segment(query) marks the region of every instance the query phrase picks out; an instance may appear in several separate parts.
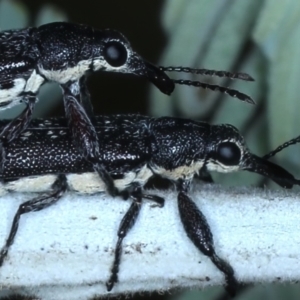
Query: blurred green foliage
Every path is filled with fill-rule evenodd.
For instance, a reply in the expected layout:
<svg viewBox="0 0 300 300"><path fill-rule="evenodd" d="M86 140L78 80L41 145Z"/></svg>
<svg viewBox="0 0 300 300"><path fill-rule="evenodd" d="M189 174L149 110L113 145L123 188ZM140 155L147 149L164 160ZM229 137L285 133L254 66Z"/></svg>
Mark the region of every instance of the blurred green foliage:
<svg viewBox="0 0 300 300"><path fill-rule="evenodd" d="M250 95L256 102L255 106L240 102L220 93L188 87L177 87L171 99L152 88L150 112L154 115L169 115L182 116L214 123L230 123L242 131L251 151L259 155L263 155L280 144L300 134L300 120L299 116L300 106L299 92L300 68L300 0L263 0L249 1L227 0L166 0L161 16L161 20L168 42L160 61L160 65L186 66L248 73L256 79L255 83L226 80L214 77L201 77L180 73L177 77L195 80L232 87ZM266 285L248 290L235 299L243 300L250 299L299 299L300 295L299 285ZM299 145L285 150L276 157L278 162L299 177ZM222 182L228 185L251 185L258 184L262 177L241 173L229 175L213 175L217 182ZM188 292L175 299L225 299L224 295L220 297L221 290L209 289L203 292Z"/></svg>
<svg viewBox="0 0 300 300"><path fill-rule="evenodd" d="M250 1L224 0L191 0L187 2L182 0L167 0L161 15L161 19L168 41L160 62L161 66L178 65L219 70L246 72L255 78L255 83L228 80L211 77L202 78L182 73L176 75L179 77L232 87L250 95L256 101L256 105L252 106L216 92L195 88L178 86L172 96L172 100L155 89L151 87L151 102L150 113L156 116L161 115L174 115L187 117L199 120L206 120L213 123L229 123L234 125L243 132L250 150L259 155L263 155L283 142L300 134L300 120L298 113L300 106L299 96L300 60L300 1L296 0L278 1L280 0ZM277 159L292 172L299 175L299 147L295 146L288 149L279 154ZM251 174L215 175L217 182L223 182L229 184L257 184L262 178Z"/></svg>

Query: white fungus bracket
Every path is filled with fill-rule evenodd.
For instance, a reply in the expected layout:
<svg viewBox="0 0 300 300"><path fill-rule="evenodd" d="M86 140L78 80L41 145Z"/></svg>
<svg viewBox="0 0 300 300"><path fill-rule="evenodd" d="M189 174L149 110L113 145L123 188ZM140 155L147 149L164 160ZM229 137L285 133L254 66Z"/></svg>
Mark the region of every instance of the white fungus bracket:
<svg viewBox="0 0 300 300"><path fill-rule="evenodd" d="M177 195L175 190L157 191L146 191L165 198L165 205L162 209L147 200L143 201L142 208L135 225L124 240L118 282L109 294L106 290L105 283L110 275L119 224L130 205L130 200L126 201L101 194L85 196L68 193L56 204L42 211L25 214L21 218L19 230L0 271L1 296L9 292L31 295L43 300L88 299L94 296L104 296L126 294L145 291L166 291L176 288L194 288L201 289L207 286L224 284L223 274L194 246L185 233L179 217L177 206ZM283 190L273 191L265 189L247 188L224 188L217 185L203 185L197 184L189 194L206 217L214 237L215 247L217 254L228 261L234 269L238 281L256 283L300 280L300 198L297 192ZM9 232L14 215L20 203L30 199L33 195L10 193L0 198L0 243L4 244Z"/></svg>

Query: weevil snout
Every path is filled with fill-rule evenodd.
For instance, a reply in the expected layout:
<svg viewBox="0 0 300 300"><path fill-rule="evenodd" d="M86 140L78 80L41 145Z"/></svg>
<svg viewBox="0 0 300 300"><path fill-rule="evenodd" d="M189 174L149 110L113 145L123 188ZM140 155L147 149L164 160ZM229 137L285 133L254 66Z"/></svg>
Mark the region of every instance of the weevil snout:
<svg viewBox="0 0 300 300"><path fill-rule="evenodd" d="M147 77L149 81L153 83L162 93L169 95L173 92L175 88L175 84L172 79L169 78L165 72L161 70L157 67L148 62L145 62L145 70L142 69L138 72L142 72L139 74Z"/></svg>
<svg viewBox="0 0 300 300"><path fill-rule="evenodd" d="M96 39L101 46L100 54L96 49L94 54L96 58L93 63L96 70L104 68L108 71L124 73L130 74L134 74L138 76L145 77L157 87L162 92L168 95L172 93L175 87L175 83L167 75L164 71L152 64L146 61L132 49L128 40L118 31L108 29L103 32L99 31L96 35L100 35Z"/></svg>
<svg viewBox="0 0 300 300"><path fill-rule="evenodd" d="M288 188L288 189L292 188L294 184L299 184L299 180L295 179L293 175L283 168L276 164L252 154L247 153L246 157L244 161L242 169L247 170L251 172L257 173L271 179L279 185L284 188Z"/></svg>

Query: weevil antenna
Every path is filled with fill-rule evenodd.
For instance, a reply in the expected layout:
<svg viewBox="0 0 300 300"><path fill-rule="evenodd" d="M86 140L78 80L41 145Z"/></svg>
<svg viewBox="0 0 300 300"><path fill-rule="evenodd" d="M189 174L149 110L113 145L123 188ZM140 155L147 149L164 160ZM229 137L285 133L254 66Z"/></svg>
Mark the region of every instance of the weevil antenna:
<svg viewBox="0 0 300 300"><path fill-rule="evenodd" d="M274 156L279 152L280 152L284 149L290 146L291 145L292 145L296 144L300 142L300 136L299 136L295 138L290 140L291 141L286 142L279 146L274 150L270 152L261 158L265 159L269 159Z"/></svg>
<svg viewBox="0 0 300 300"><path fill-rule="evenodd" d="M250 104L255 104L255 101L249 96L236 90L216 85L205 83L199 81L183 80L181 79L177 80L173 79L173 82L176 84L192 86L196 87L200 87L204 89L209 89L213 91L219 91L223 93L227 94L234 98L236 98L244 102L246 102Z"/></svg>
<svg viewBox="0 0 300 300"><path fill-rule="evenodd" d="M237 79L247 81L255 81L253 77L252 78L249 74L243 73L239 73L241 72L234 73L226 71L221 71L204 69L200 69L185 67L175 67L171 66L167 67L160 66L159 68L161 71L174 72L180 72L189 73L193 74L210 76L225 77L231 79Z"/></svg>

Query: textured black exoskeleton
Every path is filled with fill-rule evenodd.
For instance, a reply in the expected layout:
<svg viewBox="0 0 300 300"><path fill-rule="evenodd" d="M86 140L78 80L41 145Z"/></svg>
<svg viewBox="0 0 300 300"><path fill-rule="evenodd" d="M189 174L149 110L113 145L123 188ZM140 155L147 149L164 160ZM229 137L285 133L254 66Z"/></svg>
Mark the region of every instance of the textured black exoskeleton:
<svg viewBox="0 0 300 300"><path fill-rule="evenodd" d="M109 175L102 164L98 160L102 137L97 135L90 119L94 115L85 82L87 72L106 71L134 74L145 77L161 91L166 94L171 94L174 89L175 83L202 87L220 91L247 102L254 103L250 97L235 90L199 82L184 80L172 80L163 71L189 72L197 74L212 75L252 81L251 77L243 73L233 73L218 71L201 70L178 67L157 67L147 62L134 52L126 38L119 32L112 30L97 30L89 26L60 22L43 25L37 28L31 28L16 30L11 30L0 32L0 109L4 109L23 102L26 106L25 110L5 127L0 134L0 142L9 143L25 130L30 122L40 86L47 81L53 81L59 83L63 91L65 108L73 140L87 161L93 163L94 169L106 184L111 195L115 195L117 192Z"/></svg>
<svg viewBox="0 0 300 300"><path fill-rule="evenodd" d="M116 115L95 117L95 130L102 140L99 160L111 175L120 197L132 199L132 204L122 220L119 228L114 260L110 278L107 282L107 289L110 291L118 280L118 273L122 250L122 242L138 216L141 204L143 198L153 200L163 207L164 201L161 197L144 192L143 187L154 174L168 179L176 184L178 192L178 207L181 221L189 238L199 250L210 258L217 268L224 273L227 291L234 295L237 282L230 264L218 256L214 247L213 237L206 219L200 210L188 195L194 176L204 170L222 172L230 172L244 170L260 174L271 179L284 188L290 188L299 183L289 172L274 163L250 153L237 129L230 125L216 125L184 119L165 117L155 119L138 115ZM66 119L50 119L48 120L33 120L29 129L3 148L2 159L2 169L0 175L1 184L0 188L9 191L25 191L32 192L39 191L48 193L21 204L14 218L10 232L5 245L0 252L0 266L1 266L16 235L21 214L43 209L57 202L67 190L88 194L106 191L106 186L94 172L93 164L89 163L73 144ZM44 175L44 186L35 182ZM21 184L26 177L26 185ZM6 124L2 122L2 128ZM36 183L31 185L31 181Z"/></svg>
<svg viewBox="0 0 300 300"><path fill-rule="evenodd" d="M87 160L93 163L94 169L108 186L108 190L113 196L116 192L111 178L99 161L99 139L89 118L92 117L92 108L85 82L85 73L101 70L136 74L140 76L145 76L163 92L169 94L174 90L174 84L163 71L142 59L139 55L132 50L128 41L121 33L111 30L99 30L83 25L59 22L44 25L37 28L4 31L0 33L0 108L4 109L22 102L26 104L25 110L5 127L0 134L0 140L4 143L9 143L21 133L29 124L37 98L37 93L41 85L47 81L54 81L60 84L63 91L65 109L74 142Z"/></svg>

